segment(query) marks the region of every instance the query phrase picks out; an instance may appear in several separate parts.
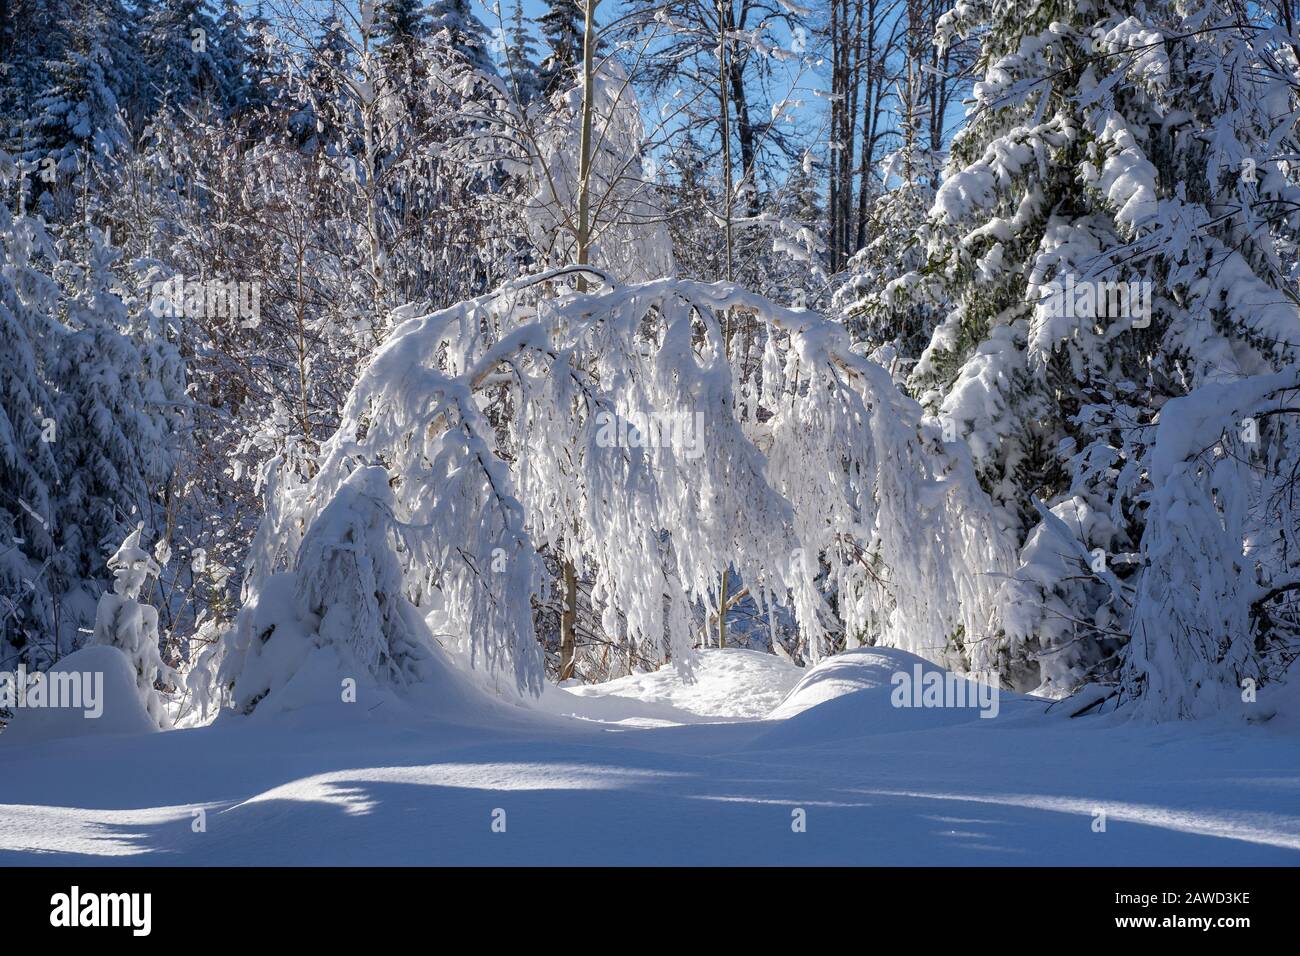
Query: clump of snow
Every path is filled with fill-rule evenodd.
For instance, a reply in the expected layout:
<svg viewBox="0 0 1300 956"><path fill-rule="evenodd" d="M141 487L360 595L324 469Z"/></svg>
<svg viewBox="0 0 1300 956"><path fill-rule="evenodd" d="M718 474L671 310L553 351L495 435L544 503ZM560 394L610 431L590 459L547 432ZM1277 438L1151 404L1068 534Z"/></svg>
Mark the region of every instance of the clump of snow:
<svg viewBox="0 0 1300 956"><path fill-rule="evenodd" d="M912 731L972 722L993 724L1044 709L1046 701L985 687L981 692L977 684L909 652L891 648L859 648L837 655L811 669L783 702L768 714L768 720L780 722L758 739L758 745L775 748L799 747L893 731ZM923 680L956 681L971 706L897 706L902 679L895 675L905 675L909 689L919 674ZM994 715L989 719L981 718L981 709L974 704L981 693L997 702L984 710Z"/></svg>
<svg viewBox="0 0 1300 956"><path fill-rule="evenodd" d="M1289 679L1272 683L1259 689L1257 701L1243 705L1248 723L1261 724L1271 730L1280 732L1293 738L1300 738L1300 679L1293 674Z"/></svg>
<svg viewBox="0 0 1300 956"><path fill-rule="evenodd" d="M771 711L798 683L805 670L767 652L739 648L711 649L700 651L690 680L670 663L653 672L632 674L606 683L549 689L542 700L544 708L563 715L594 719L609 719L610 715L628 713L627 701L636 701L648 706L634 709L628 723L688 723L703 719L759 719Z"/></svg>
<svg viewBox="0 0 1300 956"><path fill-rule="evenodd" d="M46 673L43 679L48 688L61 675L71 675L88 693L79 699L82 706L18 707L0 739L9 744L31 744L54 739L98 735L144 734L159 731L159 724L149 713L137 690L136 674L130 661L120 649L106 645L92 645L68 655Z"/></svg>

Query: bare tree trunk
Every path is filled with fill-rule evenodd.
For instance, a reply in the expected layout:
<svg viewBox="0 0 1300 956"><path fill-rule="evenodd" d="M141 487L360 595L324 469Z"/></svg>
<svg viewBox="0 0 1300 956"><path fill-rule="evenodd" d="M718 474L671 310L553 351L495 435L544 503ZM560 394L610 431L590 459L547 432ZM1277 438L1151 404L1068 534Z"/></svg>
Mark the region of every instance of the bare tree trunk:
<svg viewBox="0 0 1300 956"><path fill-rule="evenodd" d="M747 215L758 216L759 206L756 179L757 173L756 138L754 128L749 113L743 78L743 67L733 56L728 59L728 70L731 81L731 98L735 105L737 121L737 134L740 147L742 166L742 182L749 187L746 202Z"/></svg>
<svg viewBox="0 0 1300 956"><path fill-rule="evenodd" d="M733 187L730 134L730 108L727 83L728 67L727 49L729 42L727 35L729 18L724 12L723 1L718 2L719 55L719 75L720 126L724 186L724 205L726 260L725 278L730 282L733 278Z"/></svg>
<svg viewBox="0 0 1300 956"><path fill-rule="evenodd" d="M577 587L577 579L575 567L572 561L565 557L563 564L564 604L561 619L561 662L559 680L569 680L574 674L576 655Z"/></svg>
<svg viewBox="0 0 1300 956"><path fill-rule="evenodd" d="M595 25L595 12L600 0L587 0L584 13L583 57L583 92L581 121L578 196L578 222L575 240L578 265L589 265L591 236L590 207L590 178L592 161L595 59L597 43ZM577 588L576 568L571 558L565 556L562 560L564 603L561 618L560 653L560 680L567 680L573 676L576 658ZM587 286L586 276L579 274L576 281L578 291L585 291Z"/></svg>
<svg viewBox="0 0 1300 956"><path fill-rule="evenodd" d="M718 624L718 632L719 648L725 648L727 634L726 617L728 602L729 569L724 568L721 578Z"/></svg>

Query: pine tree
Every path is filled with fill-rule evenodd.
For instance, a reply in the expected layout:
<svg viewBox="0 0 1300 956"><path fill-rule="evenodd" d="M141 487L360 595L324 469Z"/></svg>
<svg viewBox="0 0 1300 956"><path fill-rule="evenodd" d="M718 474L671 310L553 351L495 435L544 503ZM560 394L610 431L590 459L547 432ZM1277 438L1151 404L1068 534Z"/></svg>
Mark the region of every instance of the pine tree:
<svg viewBox="0 0 1300 956"><path fill-rule="evenodd" d="M220 79L220 101L226 111L237 111L247 107L254 92L250 67L253 43L257 41L250 31L250 25L244 14L240 0L222 0L221 13L216 23L217 38L216 64Z"/></svg>
<svg viewBox="0 0 1300 956"><path fill-rule="evenodd" d="M940 23L940 36L979 35L981 81L966 126L956 139L931 211L926 264L896 282L911 304L921 296L946 309L910 379L912 389L970 446L982 480L1026 545L1005 624L1004 672L1020 674L1024 686L1066 692L1088 678L1113 677L1120 662L1113 638L1125 630L1136 577L1134 565L1095 563L1087 556L1132 553L1144 536L1144 506L1132 462L1143 457L1141 436L1165 403L1209 382L1246 375L1292 360L1296 311L1286 259L1296 240L1295 216L1264 216L1266 205L1295 203L1296 188L1275 162L1296 140L1275 104L1288 98L1288 79L1257 50L1222 3L1053 2L1030 7L1007 0L961 5ZM1063 565L1042 564L1071 537L1078 544ZM1068 608L1054 626L1044 626L1057 598ZM1080 590L1066 580L1078 574L1096 585ZM1258 177L1241 174L1247 159Z"/></svg>
<svg viewBox="0 0 1300 956"><path fill-rule="evenodd" d="M540 66L540 78L543 94L548 95L575 81L578 66L582 63L585 15L581 6L576 0L547 0L547 11L536 19L548 52Z"/></svg>
<svg viewBox="0 0 1300 956"><path fill-rule="evenodd" d="M541 79L537 63L537 47L526 23L521 0L515 0L507 32L504 52L507 82L511 92L521 104L529 104L541 91Z"/></svg>
<svg viewBox="0 0 1300 956"><path fill-rule="evenodd" d="M279 59L275 49L269 21L265 15L263 4L259 2L251 14L246 17L243 46L247 52L245 64L245 109L255 111L280 102L287 96L281 80Z"/></svg>
<svg viewBox="0 0 1300 956"><path fill-rule="evenodd" d="M45 64L44 81L26 113L27 119L22 137L23 158L34 167L36 191L44 198L43 209L50 214L70 212L70 193L86 163L102 163L124 148L130 136L114 87L120 85L123 64L114 61L113 48L119 49L125 14L120 6L98 0L74 0L59 24L59 37L66 42L56 58ZM57 204L49 197L62 194Z"/></svg>
<svg viewBox="0 0 1300 956"><path fill-rule="evenodd" d="M127 291L131 281L113 273L121 255L98 230L87 226L85 238L51 240L41 219L14 216L0 205L0 334L4 339L0 393L0 633L5 651L38 666L74 649L81 629L89 625L93 602L104 586L103 548L121 537L124 526L155 509L172 474L177 452L176 417L185 400L180 356L142 311L141 297ZM0 179L11 185L17 168L9 156L0 153Z"/></svg>
<svg viewBox="0 0 1300 956"><path fill-rule="evenodd" d="M93 644L117 647L125 654L135 672L137 691L150 718L163 730L171 727L171 719L155 687L158 679L174 684L179 678L175 671L162 660L159 648L158 612L155 608L141 600L143 591L160 573L160 564L139 545L142 527L137 526L114 551L107 564L114 577L112 589L101 595L96 608Z"/></svg>
<svg viewBox="0 0 1300 956"><path fill-rule="evenodd" d="M430 31L435 36L445 33L449 39L450 46L475 69L487 74L496 74L488 48L489 31L473 12L469 0L436 0L428 7L431 24Z"/></svg>
<svg viewBox="0 0 1300 956"><path fill-rule="evenodd" d="M51 278L37 267L31 256L49 248L49 241L38 221L14 218L5 204L0 204L0 527L0 669L10 669L19 662L33 668L46 666L57 657L57 601L48 567L56 551L54 505L61 473L55 455L58 432L58 400L46 375L49 349L58 341L57 307L59 291ZM16 165L10 156L0 152L0 180L8 189L16 178Z"/></svg>
<svg viewBox="0 0 1300 956"><path fill-rule="evenodd" d="M375 5L373 33L381 50L390 51L394 48L400 48L407 57L414 57L417 46L431 33L433 21L425 4L419 0L380 0Z"/></svg>
<svg viewBox="0 0 1300 956"><path fill-rule="evenodd" d="M295 89L295 95L302 101L299 109L291 116L289 125L307 149L323 148L335 143L353 126L348 92L344 87L352 59L343 24L337 18L324 23L321 35L305 63L306 82Z"/></svg>
<svg viewBox="0 0 1300 956"><path fill-rule="evenodd" d="M91 227L76 260L59 264L66 329L48 372L64 398L58 454L63 476L56 505L59 522L59 553L53 568L69 591L100 576L103 549L121 538L125 527L146 518L153 523L157 492L166 484L174 465L176 441L172 432L172 410L184 391L177 364L165 356L172 349L146 329L133 328L133 319L120 282L112 271L121 254L100 231Z"/></svg>
<svg viewBox="0 0 1300 956"><path fill-rule="evenodd" d="M222 30L208 0L159 0L158 4L146 13L142 22L142 49L149 80L148 101L150 114L163 104L186 107L203 100L220 110L225 108L230 91L232 64L222 56Z"/></svg>

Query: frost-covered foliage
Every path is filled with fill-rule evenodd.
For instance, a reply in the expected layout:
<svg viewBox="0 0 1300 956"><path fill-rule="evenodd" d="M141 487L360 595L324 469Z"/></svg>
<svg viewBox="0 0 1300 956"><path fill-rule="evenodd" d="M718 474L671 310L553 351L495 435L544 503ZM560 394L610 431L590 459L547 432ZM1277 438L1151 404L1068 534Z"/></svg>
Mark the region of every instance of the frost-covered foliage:
<svg viewBox="0 0 1300 956"><path fill-rule="evenodd" d="M1300 652L1293 388L1299 314L1298 38L1288 8L1220 0L979 0L831 9L829 62L798 49L809 10L633 2L588 24L578 3L554 0L539 21L549 55L538 67L522 6L490 5L492 38L464 0L296 4L245 14L236 0L21 0L0 30L0 149L0 257L0 666L45 667L80 644L108 578L101 557L141 521L178 553L144 593L157 618L119 616L152 696L147 644L167 663L196 662L181 709L296 707L342 673L376 686L434 688L444 648L504 692L536 691L547 673L593 680L674 661L688 671L692 647L723 640L808 661L858 643L895 645L1016 688L1060 697L1097 682L1080 707L1115 701L1152 718L1199 716L1231 706L1243 682L1272 683ZM240 286L238 310L186 292L178 309L158 284ZM951 144L942 131L976 43L978 82ZM832 302L836 324L802 307ZM923 48L935 18L941 53Z"/></svg>
<svg viewBox="0 0 1300 956"><path fill-rule="evenodd" d="M525 203L525 213L538 260L551 266L577 261L580 232L586 228L589 262L623 282L640 282L673 274L671 245L654 183L643 179L643 126L641 111L632 83L615 59L606 59L594 77L592 99L592 146L587 189L587 221L581 220L581 148L584 91L581 84L564 87L549 100L538 101L521 121L538 127L535 133L522 139L533 191Z"/></svg>
<svg viewBox="0 0 1300 956"><path fill-rule="evenodd" d="M162 729L170 728L171 719L155 687L157 680L175 684L179 676L162 660L159 650L158 612L155 608L141 600L142 593L160 573L160 565L140 544L141 526L131 532L108 560L108 566L114 577L113 589L101 595L97 605L92 643L115 647L122 651L132 665L140 698L151 719ZM167 554L166 542L160 542L160 557Z"/></svg>
<svg viewBox="0 0 1300 956"><path fill-rule="evenodd" d="M126 526L147 518L152 524L163 506L162 492L178 457L184 405L183 370L176 350L149 315L139 294L140 274L120 263L120 254L98 230L66 231L67 238L56 241L40 218L17 216L0 206L0 335L5 339L0 368L0 568L0 661L42 668L77 646L81 630L93 622L96 599L107 583L102 553L120 539ZM0 152L0 184L12 189L18 165Z"/></svg>
<svg viewBox="0 0 1300 956"><path fill-rule="evenodd" d="M1297 188L1291 166L1277 157L1295 150L1293 60L1286 37L1254 31L1225 3L1013 2L978 0L959 4L939 24L939 43L977 34L982 74L925 223L926 261L887 282L873 300L879 322L894 328L922 303L944 312L910 376L910 389L970 446L979 477L1023 542L1020 568L1003 593L1001 652L1012 685L1063 694L1092 679L1117 680L1124 665L1131 694L1138 660L1157 662L1153 712L1177 716L1211 670L1218 680L1250 668L1184 633L1196 615L1216 621L1217 641L1249 641L1247 618L1218 619L1236 605L1231 590L1188 596L1206 554L1241 553L1250 522L1198 466L1182 463L1188 448L1160 449L1180 426L1166 425L1169 403L1212 384L1268 373L1292 361L1298 308L1286 287L1294 280ZM1202 497L1191 534L1218 536L1194 545L1171 529L1172 482L1190 482ZM1152 559L1181 549L1179 584L1167 593ZM1195 435L1204 448L1217 444L1220 429ZM1142 646L1120 653L1130 634ZM1174 609L1161 600L1192 601Z"/></svg>
<svg viewBox="0 0 1300 956"><path fill-rule="evenodd" d="M837 288L832 305L857 338L872 348L888 347L896 351L908 369L914 363L928 343L946 303L939 299L937 289L916 297L910 293L920 282L927 255L927 239L931 232L926 216L934 200L933 180L938 174L936 159L930 152L907 146L888 155L882 165L881 180L894 185L872 206L869 230L870 241L848 263L848 278Z"/></svg>
<svg viewBox="0 0 1300 956"><path fill-rule="evenodd" d="M0 205L0 491L0 648L4 661L14 657L35 665L51 663L55 649L42 639L53 632L56 597L47 572L57 546L52 522L59 470L54 444L43 440L43 429L57 403L46 368L51 340L55 337L57 284L39 268L39 258L48 247L48 239L37 223L12 216L6 207ZM13 162L0 153L0 161Z"/></svg>
<svg viewBox="0 0 1300 956"><path fill-rule="evenodd" d="M944 445L916 405L900 395L885 371L853 353L843 330L810 312L788 310L733 286L668 280L621 286L592 269L599 292L538 297L538 289L574 274L562 270L516 283L439 313L406 320L376 355L348 399L342 426L324 447L312 479L276 488L259 540L248 592L252 603L276 574L295 570L300 594L312 538L361 468L386 468L407 595L440 639L505 685L536 691L541 674L531 604L543 579L542 554L559 551L591 573L605 631L654 658L690 666L690 609L717 603L717 569L730 565L762 605L792 607L811 660L828 651L837 625L860 641L904 646L973 670L993 666L977 636L986 633L996 588L986 570L1006 566L987 504L958 445ZM727 309L751 316L749 331L725 342L718 316ZM817 584L823 568L837 585L840 625ZM752 373L736 359L751 349L763 357Z"/></svg>
<svg viewBox="0 0 1300 956"><path fill-rule="evenodd" d="M482 119L500 108L500 84L466 64L442 34L413 23L394 5L372 24L327 22L308 50L297 49L277 35L265 40L264 100L237 119L197 110L157 113L146 137L121 157L111 177L104 176L92 211L161 282L239 283L252 313L220 308L176 308L162 295L159 309L190 362L190 394L201 440L186 458L174 486L174 526L183 537L186 600L182 628L204 645L229 624L241 582L240 570L261 514L261 479L268 468L310 474L318 447L337 427L339 411L364 362L389 331L392 308L413 300L429 310L478 294L517 272L526 246L522 221L506 205L516 186L491 158L493 144Z"/></svg>
<svg viewBox="0 0 1300 956"><path fill-rule="evenodd" d="M228 687L235 708L249 713L263 697L283 687L314 646L335 650L353 676L366 675L376 683L403 685L427 676L430 659L429 636L424 623L404 594L403 570L394 549L408 532L395 518L387 471L377 465L354 470L312 522L296 554L292 574L277 574L260 595L262 602L251 606L238 620L218 677L219 685Z"/></svg>
<svg viewBox="0 0 1300 956"><path fill-rule="evenodd" d="M1293 502L1297 450L1293 424L1273 424L1275 417L1293 415L1300 378L1294 369L1273 375L1252 376L1233 383L1209 383L1165 405L1144 463L1149 485L1144 497L1149 509L1142 544L1143 571L1138 579L1130 645L1125 649L1121 691L1142 711L1156 717L1200 717L1226 711L1245 698L1242 691L1281 674L1300 652L1300 641L1287 616L1294 609L1270 606L1298 586L1297 563L1292 549L1298 519Z"/></svg>

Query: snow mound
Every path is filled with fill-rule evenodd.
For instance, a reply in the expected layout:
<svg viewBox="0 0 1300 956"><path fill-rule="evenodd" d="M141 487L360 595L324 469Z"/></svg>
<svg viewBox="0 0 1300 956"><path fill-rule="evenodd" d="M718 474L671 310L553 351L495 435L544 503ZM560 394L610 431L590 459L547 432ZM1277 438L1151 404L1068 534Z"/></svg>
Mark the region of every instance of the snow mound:
<svg viewBox="0 0 1300 956"><path fill-rule="evenodd" d="M790 693L805 670L766 652L738 648L734 649L706 649L699 651L692 673L687 677L670 663L651 673L634 674L600 684L555 688L547 687L542 706L561 715L599 720L645 724L691 723L706 720L760 719Z"/></svg>
<svg viewBox="0 0 1300 956"><path fill-rule="evenodd" d="M780 722L754 742L763 748L804 746L882 733L918 730L975 722L991 725L1043 709L1048 702L995 689L950 672L914 654L891 648L860 648L832 657L810 670L787 697L767 715L767 720Z"/></svg>
<svg viewBox="0 0 1300 956"><path fill-rule="evenodd" d="M64 705L71 701L75 706L27 706L15 708L13 719L0 737L0 741L12 744L28 744L69 737L152 733L159 730L157 722L150 717L136 686L136 676L129 660L120 649L96 644L67 655L42 677L48 692L68 693L77 684L74 696L61 698Z"/></svg>
<svg viewBox="0 0 1300 956"><path fill-rule="evenodd" d="M1295 737L1300 737L1300 677L1292 675L1289 679L1272 683L1258 690L1258 702L1241 705L1247 722Z"/></svg>

